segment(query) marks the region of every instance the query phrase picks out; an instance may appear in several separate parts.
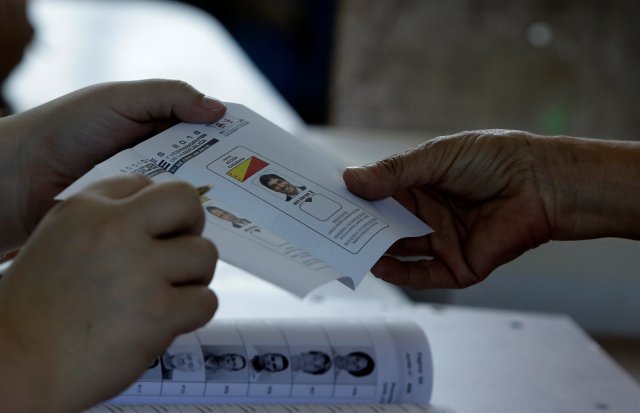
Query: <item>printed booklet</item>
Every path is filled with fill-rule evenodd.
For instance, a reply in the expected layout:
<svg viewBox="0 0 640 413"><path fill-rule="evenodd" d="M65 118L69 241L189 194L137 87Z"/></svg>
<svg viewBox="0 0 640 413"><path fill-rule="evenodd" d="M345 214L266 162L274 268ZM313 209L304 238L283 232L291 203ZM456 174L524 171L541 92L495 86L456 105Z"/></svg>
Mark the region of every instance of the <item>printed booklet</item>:
<svg viewBox="0 0 640 413"><path fill-rule="evenodd" d="M243 269L299 296L304 296L320 285L338 279L354 290L371 267L393 242L401 238L421 236L431 232L430 228L393 199L371 202L361 199L348 191L341 177L345 166L241 105L228 103L228 111L223 119L209 125L181 123L99 164L59 195L57 199L64 199L97 180L121 174L144 174L157 181L180 179L205 190L202 199L207 221L204 234L216 244L222 260Z"/></svg>
<svg viewBox="0 0 640 413"><path fill-rule="evenodd" d="M120 396L84 413L123 412L151 413L166 412L187 413L218 412L222 413L243 412L328 412L427 412L433 384L432 358L426 336L416 323L389 319L320 320L217 320L201 329L178 337L166 351L152 362L144 374Z"/></svg>

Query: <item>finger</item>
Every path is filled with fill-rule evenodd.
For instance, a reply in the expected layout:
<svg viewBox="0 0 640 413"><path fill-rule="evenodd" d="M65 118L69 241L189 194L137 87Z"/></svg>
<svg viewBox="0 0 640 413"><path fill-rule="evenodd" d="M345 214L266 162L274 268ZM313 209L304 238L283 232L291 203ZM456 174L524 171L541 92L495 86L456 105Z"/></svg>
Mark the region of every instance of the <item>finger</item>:
<svg viewBox="0 0 640 413"><path fill-rule="evenodd" d="M449 167L452 157L451 151L456 145L447 145L448 139L444 137L431 140L402 154L398 154L366 166L346 168L343 178L348 188L355 194L367 199L376 200L391 196L399 191L419 185L423 185L437 182Z"/></svg>
<svg viewBox="0 0 640 413"><path fill-rule="evenodd" d="M168 318L167 323L173 330L175 335L186 333L196 329L202 326L211 320L218 307L218 301L217 297L213 291L207 287L188 285L189 286L174 287L170 294L173 305Z"/></svg>
<svg viewBox="0 0 640 413"><path fill-rule="evenodd" d="M470 267L468 259L469 252L466 240L466 233L459 228L452 214L442 213L444 210L437 208L437 204L433 204L435 213L437 211L436 232L423 237L402 239L392 246L389 252L397 255L418 257L428 255L433 256L433 260L420 260L413 262L405 262L389 257L383 257L372 269L373 273L396 284L409 286L413 288L459 288L473 284L489 273L485 272L478 273L476 267Z"/></svg>
<svg viewBox="0 0 640 413"><path fill-rule="evenodd" d="M433 228L435 232L420 237L402 238L395 242L388 250L388 254L405 257L416 256L433 256L443 251L450 255L456 252L456 259L465 260L459 253L461 249L460 240L466 238L467 230L458 220L453 211L444 200L434 194L426 192L419 196L412 196L410 191L401 191L400 194L406 194L412 201L401 202Z"/></svg>
<svg viewBox="0 0 640 413"><path fill-rule="evenodd" d="M175 238L158 240L156 248L158 256L163 260L162 270L169 282L174 285L178 285L193 284L207 286L211 283L215 269L218 257L218 253L216 248L212 242L202 237L196 236L184 236Z"/></svg>
<svg viewBox="0 0 640 413"><path fill-rule="evenodd" d="M398 240L388 249L388 254L402 257L421 256L432 256L434 252L432 247L430 234L419 237L403 238Z"/></svg>
<svg viewBox="0 0 640 413"><path fill-rule="evenodd" d="M153 185L143 189L132 197L132 203L127 205L128 215L134 225L140 226L149 234L153 236L200 235L204 226L204 214L197 191L194 187L184 182L173 181Z"/></svg>
<svg viewBox="0 0 640 413"><path fill-rule="evenodd" d="M408 262L389 257L382 257L374 266L371 271L375 276L395 285L421 290L439 288L465 288L482 280L473 273L457 273L451 270L445 263L438 259L412 261Z"/></svg>
<svg viewBox="0 0 640 413"><path fill-rule="evenodd" d="M214 122L223 116L227 108L219 101L205 95L183 81L157 79L113 84L119 98L115 103L122 102L119 106L120 112L126 116L139 122L145 122L162 119L177 119L185 122L200 123ZM130 105L131 97L136 97L136 105Z"/></svg>
<svg viewBox="0 0 640 413"><path fill-rule="evenodd" d="M136 193L142 189L152 184L151 179L143 175L134 174L130 175L126 175L118 176L99 181L90 185L81 192L101 195L114 199L122 199L130 196Z"/></svg>

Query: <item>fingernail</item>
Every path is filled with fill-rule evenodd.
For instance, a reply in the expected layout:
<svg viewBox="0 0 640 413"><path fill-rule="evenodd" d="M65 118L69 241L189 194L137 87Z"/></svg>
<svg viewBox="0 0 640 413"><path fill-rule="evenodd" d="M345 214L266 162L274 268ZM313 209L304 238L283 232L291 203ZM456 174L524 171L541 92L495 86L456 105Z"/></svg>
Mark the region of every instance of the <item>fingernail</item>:
<svg viewBox="0 0 640 413"><path fill-rule="evenodd" d="M224 104L218 100L212 97L207 96L203 96L202 101L204 107L213 112L222 111L226 110L226 108Z"/></svg>
<svg viewBox="0 0 640 413"><path fill-rule="evenodd" d="M366 182L369 174L368 169L365 167L348 167L347 170L350 175L359 183L361 183L361 184Z"/></svg>

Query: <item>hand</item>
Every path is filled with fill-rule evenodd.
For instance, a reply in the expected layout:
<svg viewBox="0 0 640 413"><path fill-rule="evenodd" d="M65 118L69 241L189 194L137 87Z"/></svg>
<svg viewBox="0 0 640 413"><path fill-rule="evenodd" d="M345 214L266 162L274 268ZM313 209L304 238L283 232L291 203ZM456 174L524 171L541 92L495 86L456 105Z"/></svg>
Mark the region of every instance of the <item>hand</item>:
<svg viewBox="0 0 640 413"><path fill-rule="evenodd" d="M0 411L80 411L121 392L137 378L177 335L194 329L206 323L217 308L217 299L209 287L218 254L212 243L200 236L204 223L204 216L196 189L182 182L154 184L143 176L122 176L97 183L56 206L45 216L0 283L0 364L7 373L0 380Z"/></svg>
<svg viewBox="0 0 640 413"><path fill-rule="evenodd" d="M399 257L414 256L430 256L434 258L410 262L386 256L379 260L372 269L373 274L395 284L419 289L430 288L458 288L468 286L483 279L498 266L549 240L556 224L549 200L541 188L544 184L538 172L530 142L535 136L526 133L510 131L484 131L464 134L432 140L404 154L395 156L362 168L350 168L343 174L347 186L354 193L368 199L378 199L393 196L412 212L432 227L436 232L423 237L399 240L388 252Z"/></svg>
<svg viewBox="0 0 640 413"><path fill-rule="evenodd" d="M0 120L0 171L4 181L0 185L0 194L12 202L4 202L0 207L0 216L2 227L7 229L0 237L0 247L16 247L25 241L37 223L53 204L53 197L95 165L122 150L161 131L179 120L197 123L210 123L222 117L226 109L221 103L205 96L183 82L163 80L112 83L93 86L65 96L29 111Z"/></svg>
<svg viewBox="0 0 640 413"><path fill-rule="evenodd" d="M575 240L606 237L640 238L640 143L564 137L544 137L517 131L491 130L464 133L432 140L404 154L395 156L365 167L348 169L343 176L350 191L369 199L378 199L393 196L436 231L424 237L399 240L388 252L398 257L433 257L412 262L402 261L390 256L381 258L371 270L375 275L395 284L419 289L466 287L484 279L497 267L521 255L526 251L550 240Z"/></svg>

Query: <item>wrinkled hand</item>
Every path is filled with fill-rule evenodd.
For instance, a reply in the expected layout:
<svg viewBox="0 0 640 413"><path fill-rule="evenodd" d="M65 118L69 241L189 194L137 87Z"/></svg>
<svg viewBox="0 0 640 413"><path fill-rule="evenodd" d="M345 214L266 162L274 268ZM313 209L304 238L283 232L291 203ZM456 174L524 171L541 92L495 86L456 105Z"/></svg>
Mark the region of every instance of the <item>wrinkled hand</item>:
<svg viewBox="0 0 640 413"><path fill-rule="evenodd" d="M5 248L18 246L23 243L38 222L54 203L53 197L95 165L122 150L165 129L179 120L196 123L210 123L222 117L226 109L221 103L202 94L183 82L164 80L109 83L89 87L67 95L26 112L0 120L0 155L2 174L6 179L2 192L10 202L6 202L1 215L2 222L15 227L11 232L13 238L4 240Z"/></svg>
<svg viewBox="0 0 640 413"><path fill-rule="evenodd" d="M97 183L56 206L45 216L0 283L0 364L7 373L2 380L10 380L13 386L0 385L0 405L5 404L6 411L31 411L25 401L33 403L33 411L79 411L108 397L115 396L141 375L151 361L167 347L176 335L195 329L209 321L217 307L217 299L208 286L215 267L217 253L212 243L200 236L204 223L203 213L196 190L187 184L178 182L154 184L142 176L122 176ZM13 399L19 405L7 406Z"/></svg>
<svg viewBox="0 0 640 413"><path fill-rule="evenodd" d="M419 289L432 288L457 288L469 286L486 278L496 267L549 240L556 224L553 215L553 194L545 189L546 177L538 171L530 141L545 139L521 132L507 131L481 131L434 139L404 154L395 156L365 167L346 169L344 176L345 182L353 193L372 200L393 196L407 208L433 228L436 232L423 237L399 240L388 252L397 257L429 256L434 258L408 262L388 255L380 259L372 269L373 274L395 284Z"/></svg>

